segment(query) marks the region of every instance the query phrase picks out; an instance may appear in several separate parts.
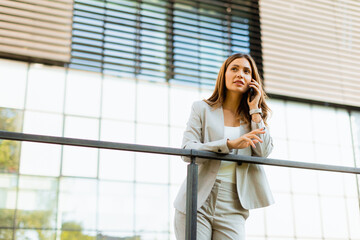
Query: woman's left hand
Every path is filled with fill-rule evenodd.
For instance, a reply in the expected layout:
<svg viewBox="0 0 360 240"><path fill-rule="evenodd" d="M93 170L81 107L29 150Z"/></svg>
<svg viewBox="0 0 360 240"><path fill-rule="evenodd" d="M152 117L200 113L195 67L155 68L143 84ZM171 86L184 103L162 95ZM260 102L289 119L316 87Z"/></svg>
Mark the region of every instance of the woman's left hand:
<svg viewBox="0 0 360 240"><path fill-rule="evenodd" d="M248 96L247 102L249 106L249 109L255 109L259 108L259 103L262 93L261 89L260 84L253 79L252 79L250 83L249 84L249 88L253 88L254 92L254 94L252 98L249 93ZM250 99L251 97L252 99L252 100Z"/></svg>

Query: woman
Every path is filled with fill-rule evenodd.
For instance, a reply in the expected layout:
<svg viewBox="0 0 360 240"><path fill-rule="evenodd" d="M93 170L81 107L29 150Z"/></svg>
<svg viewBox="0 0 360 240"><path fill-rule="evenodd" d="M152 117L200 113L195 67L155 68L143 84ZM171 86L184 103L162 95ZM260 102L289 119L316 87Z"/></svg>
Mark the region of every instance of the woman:
<svg viewBox="0 0 360 240"><path fill-rule="evenodd" d="M214 92L208 100L193 102L191 114L184 133L182 147L186 149L194 149L210 151L227 154L235 154L266 157L271 153L273 147L272 140L266 122L270 110L265 101L266 96L264 92L259 74L255 63L251 56L243 54L234 54L225 61L220 69ZM258 165L244 163L240 165L234 162L205 159L195 159L199 166L198 180L197 225L197 240L204 240L217 239L221 240L230 239L245 239L245 221L249 215L249 209L264 207L274 202L263 168ZM185 180L174 203L176 209L175 216L175 233L178 240L185 240L186 186ZM191 160L187 157L183 157L187 163ZM253 88L253 93L249 94L249 88Z"/></svg>

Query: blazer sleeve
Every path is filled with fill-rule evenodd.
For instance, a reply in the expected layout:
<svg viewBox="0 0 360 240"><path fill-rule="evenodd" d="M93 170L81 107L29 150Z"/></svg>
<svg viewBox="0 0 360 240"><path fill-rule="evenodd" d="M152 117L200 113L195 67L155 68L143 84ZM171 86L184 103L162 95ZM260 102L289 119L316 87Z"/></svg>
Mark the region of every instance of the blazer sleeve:
<svg viewBox="0 0 360 240"><path fill-rule="evenodd" d="M260 142L255 144L256 148L251 147L253 155L253 156L264 157L268 157L272 151L273 147L273 140L271 136L270 137L270 132L268 127L266 127L262 119L259 123L257 123L253 121L251 121L251 130L253 130L265 127L265 133L259 135L260 139L264 142L260 143Z"/></svg>
<svg viewBox="0 0 360 240"><path fill-rule="evenodd" d="M227 139L222 139L214 141L204 143L203 139L204 133L203 134L204 129L202 128L204 119L202 119L201 108L201 102L194 102L192 106L191 113L183 136L182 147L184 149L194 149L199 150L210 151L218 153L228 154L229 150L227 146ZM195 163L202 163L209 159L197 158ZM186 162L190 162L190 157L183 156L182 159Z"/></svg>

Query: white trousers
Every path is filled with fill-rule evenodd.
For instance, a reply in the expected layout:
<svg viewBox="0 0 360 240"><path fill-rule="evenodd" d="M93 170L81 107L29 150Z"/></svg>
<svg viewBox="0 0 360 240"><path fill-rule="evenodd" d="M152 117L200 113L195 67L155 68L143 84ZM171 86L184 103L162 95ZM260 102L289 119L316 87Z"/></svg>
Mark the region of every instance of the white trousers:
<svg viewBox="0 0 360 240"><path fill-rule="evenodd" d="M249 211L242 207L237 194L236 185L232 183L224 182L220 180L216 180L216 181L209 196L206 201L197 212L197 240L245 240L245 222L249 215ZM175 209L175 233L177 240L185 240L185 227L186 215Z"/></svg>

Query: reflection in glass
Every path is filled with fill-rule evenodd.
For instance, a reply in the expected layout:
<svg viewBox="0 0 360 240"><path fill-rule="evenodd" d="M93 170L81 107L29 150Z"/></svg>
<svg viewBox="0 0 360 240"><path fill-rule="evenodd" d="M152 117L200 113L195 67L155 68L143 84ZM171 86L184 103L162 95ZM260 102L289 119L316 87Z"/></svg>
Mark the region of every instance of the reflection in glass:
<svg viewBox="0 0 360 240"><path fill-rule="evenodd" d="M34 177L24 176L20 176L19 186L18 207L17 205L16 219L17 227L22 228L55 228L56 224L57 202L57 189L58 183L56 178ZM38 232L39 236L44 233L40 230L36 232Z"/></svg>
<svg viewBox="0 0 360 240"><path fill-rule="evenodd" d="M17 239L36 240L52 240L55 238L56 234L56 232L55 231L43 230L39 229L37 230L33 230L17 229L15 234L15 238Z"/></svg>
<svg viewBox="0 0 360 240"><path fill-rule="evenodd" d="M96 185L97 187L96 179L88 179L66 178L62 178L60 181L59 211L59 216L58 218L61 224L63 230L80 230L84 229L89 230L95 230L96 224Z"/></svg>
<svg viewBox="0 0 360 240"><path fill-rule="evenodd" d="M17 141L4 140L0 140L0 172L18 172L19 164L20 153L20 149L21 143ZM23 111L12 109L0 108L0 130L16 132L21 132L21 129L23 117Z"/></svg>
<svg viewBox="0 0 360 240"><path fill-rule="evenodd" d="M70 223L65 223L63 224L63 228L68 229L75 229L80 231L61 231L60 240L84 240L95 240L99 239L96 236L96 232L90 231L82 231L82 227L76 223Z"/></svg>
<svg viewBox="0 0 360 240"><path fill-rule="evenodd" d="M0 174L0 227L13 227L14 221L15 208L16 200L16 195L17 177L16 175L6 174ZM0 229L0 239L10 239L13 237L10 237L12 233L12 231L6 231L2 229L1 231Z"/></svg>

